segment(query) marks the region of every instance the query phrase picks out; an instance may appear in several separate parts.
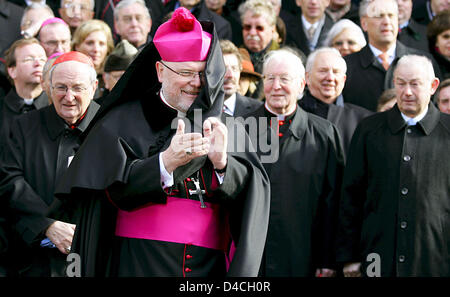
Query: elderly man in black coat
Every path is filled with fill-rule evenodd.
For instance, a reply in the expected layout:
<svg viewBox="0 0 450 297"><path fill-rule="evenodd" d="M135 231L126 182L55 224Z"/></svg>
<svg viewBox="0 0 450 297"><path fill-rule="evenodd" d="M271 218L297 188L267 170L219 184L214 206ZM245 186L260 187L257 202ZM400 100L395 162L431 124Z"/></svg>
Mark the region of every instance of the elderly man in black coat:
<svg viewBox="0 0 450 297"><path fill-rule="evenodd" d="M339 194L344 160L344 155L338 130L333 124L326 120L299 108L297 104L298 97L303 91L305 85L304 76L304 68L300 58L289 50L280 49L270 53L264 63L264 90L266 103L246 118L246 123L258 124L257 135L253 137L250 125L250 135L271 181L271 201L269 227L261 273L264 277L296 277L333 276L336 270L333 251ZM268 144L266 149L262 144Z"/></svg>
<svg viewBox="0 0 450 297"><path fill-rule="evenodd" d="M66 257L69 252L75 227L72 223L72 209L53 196L56 183L69 165L81 142L81 135L86 129L99 107L95 102L91 102L97 86L96 73L90 58L78 52L71 52L61 56L55 61L50 73L52 105L19 117L11 126L11 133L7 140L8 144L1 159L0 178L0 196L9 202L8 218L13 230L9 256L11 272L24 276L65 276Z"/></svg>
<svg viewBox="0 0 450 297"><path fill-rule="evenodd" d="M431 59L431 55L412 48L407 47L397 40L398 30L398 8L396 0L363 0L360 5L361 26L368 36L368 44L358 52L349 55L344 58L347 64L347 80L343 91L344 101L361 106L372 111L376 111L378 99L384 90L392 87L392 78L393 70L399 58L407 54L428 55ZM440 75L438 69L436 64L435 68L438 78Z"/></svg>
<svg viewBox="0 0 450 297"><path fill-rule="evenodd" d="M450 209L450 157L449 153L450 141L450 116L440 112L429 99L439 86L439 80L435 78L431 62L425 57L412 55L408 55L401 58L394 73L394 81L397 103L391 110L368 117L360 123L353 136L343 182L343 194L340 209L340 219L337 249L337 261L344 263L344 276L400 276L429 277L433 276L450 277L450 221L449 217Z"/></svg>
<svg viewBox="0 0 450 297"><path fill-rule="evenodd" d="M354 131L361 120L373 113L366 109L350 103L344 103L341 93L345 83L346 77L346 65L345 61L337 50L333 48L320 48L309 55L306 65L306 83L309 88L298 104L306 111L310 112L328 120L336 125L340 133L343 147L345 152L347 152Z"/></svg>

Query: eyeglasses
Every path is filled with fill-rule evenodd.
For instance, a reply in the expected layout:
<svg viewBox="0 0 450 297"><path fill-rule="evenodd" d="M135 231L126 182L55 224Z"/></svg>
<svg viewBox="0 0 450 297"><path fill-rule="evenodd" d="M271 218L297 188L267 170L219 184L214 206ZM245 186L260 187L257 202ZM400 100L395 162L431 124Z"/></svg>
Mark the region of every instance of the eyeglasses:
<svg viewBox="0 0 450 297"><path fill-rule="evenodd" d="M135 19L137 23L143 23L149 19L144 15L126 15L121 18L121 19L125 24L129 24L131 23L133 19Z"/></svg>
<svg viewBox="0 0 450 297"><path fill-rule="evenodd" d="M174 70L161 61L160 62L160 63L173 72L179 75L184 78L189 79L196 79L194 78L198 75L200 79L204 79L204 72L201 71L199 72L188 71L186 70L178 72Z"/></svg>
<svg viewBox="0 0 450 297"><path fill-rule="evenodd" d="M279 83L282 85L286 85L293 81L293 78L288 75L274 75L270 74L268 75L264 75L263 78L265 84L273 84L277 78L279 79Z"/></svg>
<svg viewBox="0 0 450 297"><path fill-rule="evenodd" d="M261 32L265 31L265 27L261 25L259 25L253 26L248 24L244 24L243 26L243 30L245 31L249 31L253 28L257 29L256 30L256 31Z"/></svg>
<svg viewBox="0 0 450 297"><path fill-rule="evenodd" d="M47 47L54 48L58 47L60 44L62 48L63 47L67 46L71 43L70 42L69 40L49 40L51 41L43 42Z"/></svg>
<svg viewBox="0 0 450 297"><path fill-rule="evenodd" d="M64 95L67 93L68 89L70 89L73 94L79 94L84 93L87 89L86 87L78 85L68 88L66 85L59 84L51 87L54 90L56 94L60 95Z"/></svg>
<svg viewBox="0 0 450 297"><path fill-rule="evenodd" d="M22 63L33 63L37 61L38 62L44 64L46 63L47 59L46 57L37 57L29 56L21 60Z"/></svg>
<svg viewBox="0 0 450 297"><path fill-rule="evenodd" d="M83 4L75 3L65 3L63 7L65 8L66 12L66 13L69 17L73 17L74 16L76 12L82 12L91 11L92 9L88 6Z"/></svg>

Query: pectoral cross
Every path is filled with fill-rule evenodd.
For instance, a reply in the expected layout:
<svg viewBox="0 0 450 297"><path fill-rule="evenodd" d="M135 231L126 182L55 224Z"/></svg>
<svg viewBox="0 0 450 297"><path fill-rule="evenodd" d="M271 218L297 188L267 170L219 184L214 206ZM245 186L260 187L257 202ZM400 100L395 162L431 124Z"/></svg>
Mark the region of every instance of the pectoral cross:
<svg viewBox="0 0 450 297"><path fill-rule="evenodd" d="M198 195L201 203L201 208L206 208L206 206L204 203L203 196L201 195L206 193L204 189L203 191L200 187L199 179L191 178L191 180L194 184L196 188L197 189L193 190L189 189L189 195Z"/></svg>

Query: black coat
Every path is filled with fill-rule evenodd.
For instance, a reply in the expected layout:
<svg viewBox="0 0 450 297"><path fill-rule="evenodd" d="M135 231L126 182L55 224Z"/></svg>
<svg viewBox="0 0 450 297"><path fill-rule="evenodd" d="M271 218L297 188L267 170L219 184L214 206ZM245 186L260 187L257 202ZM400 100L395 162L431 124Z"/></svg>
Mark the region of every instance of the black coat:
<svg viewBox="0 0 450 297"><path fill-rule="evenodd" d="M21 38L20 31L20 24L24 9L17 5L11 3L5 0L0 0L0 58L4 58L4 53L10 46L14 41Z"/></svg>
<svg viewBox="0 0 450 297"><path fill-rule="evenodd" d="M376 111L378 100L383 91L393 87L393 72L396 64L401 57L408 54L424 55L432 60L435 71L437 77L440 77L440 72L438 66L434 61L430 54L408 47L397 41L395 58L388 70L386 71L370 49L369 44L358 52L345 56L344 58L347 64L347 79L342 94L344 97L345 102L351 103L365 108L372 111Z"/></svg>
<svg viewBox="0 0 450 297"><path fill-rule="evenodd" d="M428 1L422 1L422 3L413 6L412 17L415 20L420 24L427 26L431 21L429 14L429 10L428 9L430 4L430 0L426 0Z"/></svg>
<svg viewBox="0 0 450 297"><path fill-rule="evenodd" d="M13 242L10 247L11 255L10 262L23 273L30 273L30 269L36 274L36 269L42 272L41 276L50 276L50 272L45 270L51 267L45 255L58 259L64 263L66 257L55 248L52 254L39 247L39 242L45 238L44 234L49 225L56 220L71 222L71 217L70 213L53 194L57 182L68 166L69 157L73 157L80 144L80 135L85 130L99 108L98 104L92 102L80 124L74 129L70 129L63 119L59 117L53 105L26 114L17 118L11 126L11 133L8 140L9 144L2 155L0 171L0 198L9 201L9 217L14 233L11 237L21 242ZM56 274L61 276L65 274Z"/></svg>
<svg viewBox="0 0 450 297"><path fill-rule="evenodd" d="M321 118L297 108L291 123L280 140L279 150L271 151L272 156L278 155L278 159L274 162L270 160L263 164L269 176L271 187L271 200L269 228L261 274L267 277L313 277L317 268L335 268L334 256L333 251L337 213L344 162L344 153L340 144L339 133L334 125ZM257 139L252 138L260 156L266 155L261 146L261 142L271 144L271 128L265 129L259 127ZM251 117L255 117L257 122L262 117L266 122L270 122L270 115L263 105L258 110L250 114L247 120Z"/></svg>
<svg viewBox="0 0 450 297"><path fill-rule="evenodd" d="M397 38L400 42L408 47L418 49L425 52L429 51L428 45L427 34L427 27L423 25L418 23L412 19L410 19L408 25L400 31Z"/></svg>
<svg viewBox="0 0 450 297"><path fill-rule="evenodd" d="M0 154L4 144L3 139L7 139L6 138L9 132L9 128L14 118L29 111L39 109L49 105L48 98L44 91L37 97L34 100L32 105L26 106L23 99L16 92L13 87L9 92L4 98L0 98L0 140Z"/></svg>
<svg viewBox="0 0 450 297"><path fill-rule="evenodd" d="M194 16L200 21L209 21L214 23L219 39L226 39L231 41L233 36L232 31L231 25L226 19L219 15L213 12L207 8L203 0L201 0L191 11ZM175 6L178 0L171 0L164 6L163 11L163 17L175 10Z"/></svg>
<svg viewBox="0 0 450 297"><path fill-rule="evenodd" d="M342 143L341 144L346 154L349 148L351 139L357 126L361 120L374 113L366 109L349 103L344 103L344 106L340 106L333 104L327 104L317 99L311 95L308 91L303 98L299 102L299 104L305 111L310 112L328 120L336 126L340 134ZM318 111L320 109L325 109L327 114L325 118L324 114Z"/></svg>
<svg viewBox="0 0 450 297"><path fill-rule="evenodd" d="M263 104L262 101L252 98L240 95L239 93L236 93L236 102L233 117L243 117L248 114L255 111L257 109ZM222 120L225 120L225 116L229 116L224 111L222 114Z"/></svg>
<svg viewBox="0 0 450 297"><path fill-rule="evenodd" d="M302 21L301 14L297 14L292 18L286 18L282 20L285 22L287 34L286 41L286 45L292 46L297 48L301 50L304 55L308 56L311 52L309 45L309 41L304 30ZM321 48L319 47L324 46L324 42L327 36L329 31L334 23L330 16L325 13L325 21L320 33L316 48Z"/></svg>
<svg viewBox="0 0 450 297"><path fill-rule="evenodd" d="M450 199L450 156L447 151L450 146L450 116L440 112L431 102L425 117L415 126L406 126L397 106L388 111L371 116L361 122L354 134L349 153L344 177L337 250L337 260L341 262L362 262L362 273L365 274L367 265L373 260L366 262L367 255L378 252L381 262L381 276L450 276Z"/></svg>
<svg viewBox="0 0 450 297"><path fill-rule="evenodd" d="M113 255L117 242L141 246L128 255L126 259L145 255L139 261L146 271L127 271L126 273L137 275L183 275L185 247L193 254L192 275L209 275L209 266L194 261L201 259L211 262L204 254L213 253L211 249L167 241L149 240L135 240L123 237L114 237L117 208L128 211L154 203L165 203L168 195L160 186L159 153L167 148L174 132L170 126L178 113L162 102L159 93L161 87L155 71L148 72L148 67L153 67L160 58L153 42L143 50L129 67L102 106L94 125L56 191L58 197L76 200L82 210L71 249L80 254L82 262L81 271L83 276L116 275L124 271L109 270L107 266L121 259ZM228 271L230 276L256 276L260 265L268 225L270 191L267 176L256 155L248 152L248 148L243 152L230 150L224 181L213 193L214 200L230 211L230 227L236 250ZM217 35L211 22L203 22L203 29L214 36L206 65L206 85L189 109L186 118L196 130L194 119L194 109L201 109L203 118L220 115L223 104L223 80L225 69ZM205 156L193 160L184 166L177 168L174 173L176 188L201 169L212 171L212 165ZM162 256L167 259L158 259L155 266L150 265L151 260ZM146 247L157 251L153 254ZM213 257L218 258L217 250Z"/></svg>

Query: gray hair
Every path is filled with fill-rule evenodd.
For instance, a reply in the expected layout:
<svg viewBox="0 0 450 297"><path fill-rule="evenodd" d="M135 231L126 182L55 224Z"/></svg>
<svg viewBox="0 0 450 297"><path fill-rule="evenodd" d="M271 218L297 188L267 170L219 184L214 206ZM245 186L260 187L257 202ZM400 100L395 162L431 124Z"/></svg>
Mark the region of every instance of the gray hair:
<svg viewBox="0 0 450 297"><path fill-rule="evenodd" d="M122 0L115 6L114 11L114 20L119 20L119 13L121 9L126 7L135 3L139 4L144 8L144 13L150 20L151 18L151 16L148 8L143 0ZM156 0L158 1L160 0Z"/></svg>
<svg viewBox="0 0 450 297"><path fill-rule="evenodd" d="M95 6L95 2L94 0L90 0L91 10L93 10ZM60 5L61 8L63 8L63 5L66 0L61 0Z"/></svg>
<svg viewBox="0 0 450 297"><path fill-rule="evenodd" d="M328 33L327 37L324 42L325 45L330 47L333 46L332 43L335 38L340 34L346 30L349 30L353 32L352 37L356 40L354 41L362 47L366 46L366 40L363 32L360 27L350 20L346 19L341 19L333 25Z"/></svg>
<svg viewBox="0 0 450 297"><path fill-rule="evenodd" d="M323 47L321 48L316 50L311 53L308 57L306 63L306 72L310 72L311 71L314 64L316 58L318 54L325 53L330 53L335 55L338 60L342 62L344 75L345 74L347 70L347 66L345 61L342 57L340 53L337 49L330 47Z"/></svg>
<svg viewBox="0 0 450 297"><path fill-rule="evenodd" d="M261 16L265 17L270 25L275 26L277 18L273 6L270 2L265 0L246 0L239 6L238 10L240 17L242 23L243 21L243 17L247 11L251 11L253 16Z"/></svg>
<svg viewBox="0 0 450 297"><path fill-rule="evenodd" d="M279 60L288 61L289 64L295 66L293 67L297 70L295 74L298 78L303 79L305 78L305 69L303 65L301 57L294 51L289 49L290 48L282 48L280 49L271 51L267 53L264 59L263 68L263 73L264 73L267 66L272 60Z"/></svg>
<svg viewBox="0 0 450 297"><path fill-rule="evenodd" d="M359 17L361 18L367 16L368 12L367 10L369 5L376 0L362 0L359 5ZM397 10L397 15L398 13L398 4L396 0L389 0L393 3L394 3Z"/></svg>
<svg viewBox="0 0 450 297"><path fill-rule="evenodd" d="M86 66L87 76L92 86L94 84L97 79L97 74L95 68L89 65L83 63L79 63L82 64L85 68ZM55 64L57 65L52 66L49 72L49 79L50 85L52 85L53 71L62 63ZM51 87L51 91L52 93L52 89Z"/></svg>
<svg viewBox="0 0 450 297"><path fill-rule="evenodd" d="M435 78L435 74L433 66L431 60L425 56L415 55L406 55L401 57L398 61L396 66L394 70L394 78L395 78L397 70L400 66L407 65L405 66L409 67L409 65L420 65L422 71L420 72L424 75L426 75L428 80L431 81Z"/></svg>
<svg viewBox="0 0 450 297"><path fill-rule="evenodd" d="M54 16L54 13L52 9L46 4L44 4L36 2L32 2L30 5L25 8L21 19L21 26L23 26L27 12L33 9L43 9L47 10L50 15Z"/></svg>

